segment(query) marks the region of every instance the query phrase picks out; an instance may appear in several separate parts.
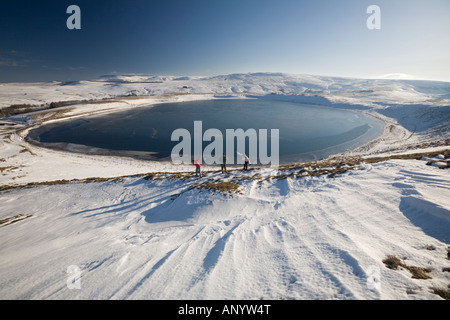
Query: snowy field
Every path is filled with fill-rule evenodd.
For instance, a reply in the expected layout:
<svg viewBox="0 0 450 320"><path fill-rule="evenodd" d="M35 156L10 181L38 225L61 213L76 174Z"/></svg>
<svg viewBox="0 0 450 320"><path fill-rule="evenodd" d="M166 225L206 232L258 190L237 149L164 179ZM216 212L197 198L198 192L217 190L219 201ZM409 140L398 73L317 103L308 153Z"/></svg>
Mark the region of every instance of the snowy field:
<svg viewBox="0 0 450 320"><path fill-rule="evenodd" d="M448 291L450 283L450 169L446 168L450 146L450 82L351 79L301 75L261 73L205 77L107 76L93 81L62 83L0 84L0 108L6 111L12 104L39 110L0 119L0 299L375 299L442 299L437 290ZM362 147L323 161L280 168L253 168L247 172L237 170L222 175L217 167L204 167L205 177L195 178L191 167L117 157L88 155L46 149L27 143L25 139L28 130L43 123L85 115L122 110L159 103L218 98L279 99L352 110L369 114L386 122L385 132L381 137ZM395 257L402 264L396 268L388 264L387 257ZM226 191L217 190L221 186L231 187ZM53 102L57 108L46 108Z"/></svg>

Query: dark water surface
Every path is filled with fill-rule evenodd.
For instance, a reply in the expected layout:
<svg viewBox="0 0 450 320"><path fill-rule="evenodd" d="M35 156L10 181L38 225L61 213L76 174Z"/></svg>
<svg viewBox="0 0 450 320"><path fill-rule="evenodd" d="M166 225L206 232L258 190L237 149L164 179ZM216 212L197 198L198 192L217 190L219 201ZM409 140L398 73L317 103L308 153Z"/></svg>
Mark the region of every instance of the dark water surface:
<svg viewBox="0 0 450 320"><path fill-rule="evenodd" d="M160 160L170 160L170 154L177 141L171 141L172 132L176 129L183 128L193 133L194 121L202 121L203 132L210 128L220 129L225 139L226 129L266 129L270 133L270 129L279 129L279 154L281 163L319 159L360 146L378 137L383 131L384 123L372 117L350 111L320 106L289 102L252 99L221 99L212 100L162 104L96 116L89 116L42 126L30 132L28 139L47 147L82 152L98 154L127 155L145 159ZM203 147L207 146L210 142L203 142Z"/></svg>

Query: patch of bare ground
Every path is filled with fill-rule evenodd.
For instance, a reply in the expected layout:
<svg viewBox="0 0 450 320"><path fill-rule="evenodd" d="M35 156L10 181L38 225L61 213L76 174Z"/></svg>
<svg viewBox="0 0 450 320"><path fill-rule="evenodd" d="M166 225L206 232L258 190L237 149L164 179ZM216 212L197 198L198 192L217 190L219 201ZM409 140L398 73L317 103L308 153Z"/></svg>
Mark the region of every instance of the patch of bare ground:
<svg viewBox="0 0 450 320"><path fill-rule="evenodd" d="M446 300L450 300L450 284L448 288L449 289L439 288L433 288L433 293L440 296L442 298Z"/></svg>
<svg viewBox="0 0 450 320"><path fill-rule="evenodd" d="M199 183L194 185L189 189L204 189L209 190L215 192L220 192L226 194L230 194L240 193L240 187L238 184L231 182L207 182L203 183Z"/></svg>
<svg viewBox="0 0 450 320"><path fill-rule="evenodd" d="M382 261L386 266L388 268L393 270L397 270L399 267L403 268L407 270L412 274L412 278L417 279L432 279L432 277L427 274L431 272L432 270L428 268L423 268L415 266L409 266L404 263L398 258L394 256L389 256Z"/></svg>
<svg viewBox="0 0 450 320"><path fill-rule="evenodd" d="M425 157L434 157L443 155L445 160L450 157L450 149L443 151L427 152L407 154L403 154L380 157L363 158L359 157L332 158L326 160L284 165L280 166L277 171L278 175L264 176L257 172L253 172L259 167L254 167L240 175L232 176L233 172L243 172L239 169L230 169L226 177L231 176L231 183L237 184L242 181L246 181L251 180L260 182L264 181L281 180L289 178L303 178L309 176L319 177L320 176L326 176L329 178L333 178L350 170L357 170L365 163L371 164L395 159L404 160L409 160L414 159L419 160ZM48 185L87 182L116 181L120 181L124 178L132 176L124 176L113 178L92 178L68 180L61 180L44 182L30 183L26 185L11 185L0 186L0 191L4 191L19 188L26 188L43 185ZM140 176L147 180L162 180L169 179L186 181L195 178L192 172L155 172L151 173L143 174L133 176ZM216 183L224 182L222 176L210 178L209 182ZM3 167L0 171L18 169L14 167ZM201 176L206 177L212 173L204 171Z"/></svg>
<svg viewBox="0 0 450 320"><path fill-rule="evenodd" d="M122 182L124 177L105 178L97 177L90 177L92 178L66 180L66 179L38 182L29 183L24 185L6 185L0 186L0 192L5 191L9 191L17 189L23 189L36 187L41 186L63 185L73 183L92 183L109 181L118 182Z"/></svg>
<svg viewBox="0 0 450 320"><path fill-rule="evenodd" d="M427 280L433 278L429 275L433 270L429 268L425 268L414 266L410 266L405 263L400 259L394 256L389 256L381 261L386 265L386 267L392 270L397 270L400 268L407 270L411 273L413 279ZM450 284L447 289L443 288L433 287L431 289L434 294L438 295L442 298L446 300L450 300ZM450 268L443 268L441 272L449 272Z"/></svg>
<svg viewBox="0 0 450 320"><path fill-rule="evenodd" d="M3 219L0 219L0 227L3 227L17 222L21 221L30 217L32 217L32 215L28 215L20 214L12 217L8 217Z"/></svg>

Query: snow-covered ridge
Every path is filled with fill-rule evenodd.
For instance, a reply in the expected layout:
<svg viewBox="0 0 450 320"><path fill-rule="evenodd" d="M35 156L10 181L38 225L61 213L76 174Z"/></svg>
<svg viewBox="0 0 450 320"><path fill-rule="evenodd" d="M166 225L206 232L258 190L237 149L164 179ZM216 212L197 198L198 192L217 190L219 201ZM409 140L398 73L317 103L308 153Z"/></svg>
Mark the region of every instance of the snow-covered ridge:
<svg viewBox="0 0 450 320"><path fill-rule="evenodd" d="M376 103L427 103L435 105L450 105L450 83L445 82L402 80L379 80L327 77L321 76L266 73L252 73L250 74L236 74L206 77L158 76L139 75L117 76L105 76L92 80L71 82L35 83L10 83L0 84L0 108L16 104L26 104L35 105L60 101L109 98L118 96L137 95L151 96L178 93L189 94L249 94L264 95L273 94L315 96L326 98L333 102L369 105Z"/></svg>
<svg viewBox="0 0 450 320"><path fill-rule="evenodd" d="M441 299L433 289L446 289L450 281L447 258L450 235L450 169L440 169L447 161L450 130L450 83L421 81L352 79L316 76L265 73L200 77L131 75L111 76L70 83L0 84L0 107L8 107L16 104L43 105L63 101L92 101L0 119L0 185L6 191L0 191L0 298L5 299ZM294 167L281 170L265 168L221 174L215 167L203 168L208 174L201 178L191 177L192 167L142 161L127 158L86 155L45 149L27 143L24 139L28 129L43 122L102 112L110 112L159 103L224 97L235 98L285 99L369 113L386 121L384 136L341 157L345 159L427 151L437 152L435 157L403 160L395 159L378 162L366 161L335 175L304 174ZM430 279L414 279L407 269L390 270L382 261L389 256L396 256L404 265L425 268ZM238 184L240 193L228 195L202 187L212 183L228 182ZM79 289L71 288L72 270L80 270L81 280ZM30 182L34 187L22 188Z"/></svg>

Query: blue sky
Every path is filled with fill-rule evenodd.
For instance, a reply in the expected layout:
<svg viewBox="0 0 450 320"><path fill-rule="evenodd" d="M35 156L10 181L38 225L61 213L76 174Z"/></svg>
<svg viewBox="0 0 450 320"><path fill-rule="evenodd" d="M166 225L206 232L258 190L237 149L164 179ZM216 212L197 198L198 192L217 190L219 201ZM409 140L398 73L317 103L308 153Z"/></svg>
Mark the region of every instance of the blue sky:
<svg viewBox="0 0 450 320"><path fill-rule="evenodd" d="M106 74L208 75L254 72L278 72L368 78L397 73L409 75L414 78L450 81L450 0L306 0L270 0L192 0L188 1L110 0L3 0L0 5L0 81L61 81L94 78ZM67 7L74 4L81 8L81 30L70 30L66 27ZM381 30L370 30L366 27L367 7L374 4L381 8Z"/></svg>

